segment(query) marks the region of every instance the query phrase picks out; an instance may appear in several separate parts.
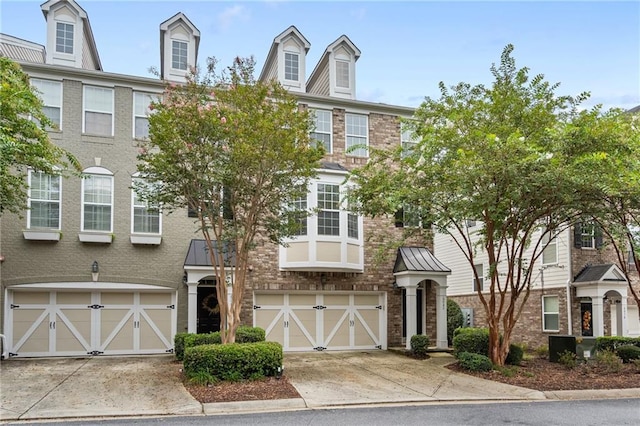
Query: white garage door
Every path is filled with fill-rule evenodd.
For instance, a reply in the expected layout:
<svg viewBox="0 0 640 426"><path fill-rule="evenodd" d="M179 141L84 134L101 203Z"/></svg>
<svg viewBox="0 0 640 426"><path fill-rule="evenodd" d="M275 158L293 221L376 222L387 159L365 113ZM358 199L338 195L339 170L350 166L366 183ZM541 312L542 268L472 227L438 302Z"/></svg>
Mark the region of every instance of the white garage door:
<svg viewBox="0 0 640 426"><path fill-rule="evenodd" d="M9 291L8 334L9 352L11 357L102 355L149 354L172 352L176 327L175 292L125 292L53 291Z"/></svg>
<svg viewBox="0 0 640 426"><path fill-rule="evenodd" d="M281 342L285 351L386 349L386 314L384 293L362 293L335 292L331 293L258 293L254 295L254 325L265 329L267 340Z"/></svg>

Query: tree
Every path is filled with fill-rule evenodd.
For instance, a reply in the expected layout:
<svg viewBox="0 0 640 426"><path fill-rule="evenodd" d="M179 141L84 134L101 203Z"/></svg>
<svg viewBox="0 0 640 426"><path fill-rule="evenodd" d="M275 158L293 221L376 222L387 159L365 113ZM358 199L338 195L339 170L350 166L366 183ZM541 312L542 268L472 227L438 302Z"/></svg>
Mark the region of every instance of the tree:
<svg viewBox="0 0 640 426"><path fill-rule="evenodd" d="M47 128L53 125L43 112L43 103L29 83L29 77L18 64L5 57L0 57L0 215L5 211L18 214L26 207L27 193L27 184L26 175L29 168L49 174L60 173L69 168L80 172L81 168L75 157L52 143L48 138Z"/></svg>
<svg viewBox="0 0 640 426"><path fill-rule="evenodd" d="M589 182L576 180L575 171L580 159L592 154L597 147L597 138L588 145L580 136L580 127L578 105L589 96L586 92L575 97L555 95L558 84L547 83L541 74L529 79L528 68L517 69L512 55L513 46L507 45L502 54L500 64L490 66L494 80L490 87L460 83L449 90L440 82L441 97L436 100L427 97L408 124L420 141L411 152L373 150L370 162L352 174L357 186L350 196L356 199L364 215L392 214L400 206L408 204L420 210L423 219L433 224L435 231L445 234L455 243L473 271L476 280L484 279L484 292L478 285L477 294L484 308L490 333L490 358L496 365L504 365L514 328L527 301L538 261L550 237L565 229L585 211L581 189L588 190ZM482 277L474 267L478 251L484 251L488 257L489 268ZM478 225L472 229L467 225L467 220L478 220Z"/></svg>
<svg viewBox="0 0 640 426"><path fill-rule="evenodd" d="M276 81L264 82L254 80L254 60L237 58L225 73L217 74L214 60L210 59L204 76L193 70L185 85L168 84L163 99L152 104L153 113L149 117L150 133L148 141L141 146L138 171L151 185L142 185L137 189L146 200L169 211L179 208L189 208L196 212L198 226L205 239L218 284L216 288L221 318L221 334L223 343L234 342L236 329L240 323L240 314L249 264L249 255L259 236L277 243L296 232L301 212L293 207L294 201L306 195L308 183L315 175L323 154L322 148L310 143L309 133L311 123L308 112L298 107L297 100ZM232 302L227 304L227 283L232 287Z"/></svg>
<svg viewBox="0 0 640 426"><path fill-rule="evenodd" d="M584 140L597 141L598 147L595 153L584 155L579 163L584 186L592 188L591 192L584 192L587 196L585 201L591 201L588 218L599 226L606 238L608 245L613 249L619 266L627 278L630 292L636 303L640 306L640 296L633 286L634 278L633 269L640 272L640 128L640 115L628 113L622 110L612 110L602 113L596 108L591 111L582 113L576 129L582 129L581 136Z"/></svg>

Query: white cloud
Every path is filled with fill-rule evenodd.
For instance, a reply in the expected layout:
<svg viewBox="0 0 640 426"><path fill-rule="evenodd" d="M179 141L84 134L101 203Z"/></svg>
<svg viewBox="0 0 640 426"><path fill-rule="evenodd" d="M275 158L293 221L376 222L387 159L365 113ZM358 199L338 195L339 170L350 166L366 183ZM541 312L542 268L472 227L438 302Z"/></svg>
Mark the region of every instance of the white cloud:
<svg viewBox="0 0 640 426"><path fill-rule="evenodd" d="M231 27L235 22L240 21L245 22L249 20L250 16L250 11L242 5L235 5L227 8L217 15L219 30L224 31Z"/></svg>

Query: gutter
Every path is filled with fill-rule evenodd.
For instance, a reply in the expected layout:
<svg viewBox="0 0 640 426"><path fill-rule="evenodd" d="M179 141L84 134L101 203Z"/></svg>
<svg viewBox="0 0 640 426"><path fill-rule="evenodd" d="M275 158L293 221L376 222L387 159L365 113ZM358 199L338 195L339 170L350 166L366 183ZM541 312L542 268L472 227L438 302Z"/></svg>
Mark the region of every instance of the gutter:
<svg viewBox="0 0 640 426"><path fill-rule="evenodd" d="M572 280L572 258L571 253L573 246L571 239L573 233L569 232L568 240L571 244L568 244L568 277L566 287L566 297L567 313L568 335L573 335L572 316L571 286Z"/></svg>

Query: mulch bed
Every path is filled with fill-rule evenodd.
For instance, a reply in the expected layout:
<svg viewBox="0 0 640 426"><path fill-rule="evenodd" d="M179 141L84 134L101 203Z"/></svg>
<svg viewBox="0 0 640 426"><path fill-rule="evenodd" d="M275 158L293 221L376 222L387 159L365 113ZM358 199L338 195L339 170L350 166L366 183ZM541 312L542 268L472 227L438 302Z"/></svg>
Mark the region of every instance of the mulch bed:
<svg viewBox="0 0 640 426"><path fill-rule="evenodd" d="M213 385L206 386L196 385L183 381L186 388L194 398L203 403L242 401L282 399L293 398L299 398L300 396L296 389L289 382L285 376L278 379L272 377L251 381L229 382L223 382Z"/></svg>
<svg viewBox="0 0 640 426"><path fill-rule="evenodd" d="M471 372L462 368L456 363L448 365L447 368L457 372L468 374L485 379L542 391L565 390L608 389L640 388L640 367L633 364L623 364L618 372L612 371L592 361L578 365L574 368L570 369L559 363L554 363L542 358L524 359L521 366L506 366L505 372L495 370L488 372Z"/></svg>

